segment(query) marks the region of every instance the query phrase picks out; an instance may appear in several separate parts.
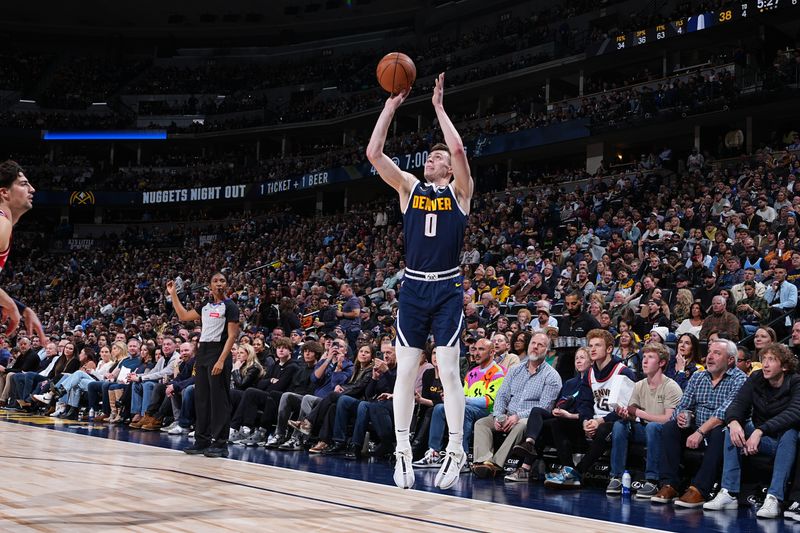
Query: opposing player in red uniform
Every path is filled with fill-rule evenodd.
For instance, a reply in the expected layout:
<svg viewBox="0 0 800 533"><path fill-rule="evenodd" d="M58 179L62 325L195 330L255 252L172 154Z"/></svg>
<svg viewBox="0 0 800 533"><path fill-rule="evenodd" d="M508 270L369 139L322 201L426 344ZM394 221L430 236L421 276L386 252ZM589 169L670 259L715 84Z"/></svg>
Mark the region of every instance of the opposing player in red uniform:
<svg viewBox="0 0 800 533"><path fill-rule="evenodd" d="M0 164L0 271L4 268L11 246L13 225L32 207L33 197L35 190L28 180L19 164L12 160L8 160ZM4 290L0 288L0 308L2 308L2 322L7 324L6 334L10 335L15 331L20 321L21 313L19 306Z"/></svg>

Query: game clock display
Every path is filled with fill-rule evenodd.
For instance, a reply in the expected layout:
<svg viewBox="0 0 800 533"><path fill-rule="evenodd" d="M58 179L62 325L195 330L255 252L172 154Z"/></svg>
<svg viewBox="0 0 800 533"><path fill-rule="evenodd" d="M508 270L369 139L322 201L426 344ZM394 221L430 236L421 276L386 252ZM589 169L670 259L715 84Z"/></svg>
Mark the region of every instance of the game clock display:
<svg viewBox="0 0 800 533"><path fill-rule="evenodd" d="M737 3L718 11L701 13L650 28L639 30L616 36L611 43L606 42L598 45L594 53L598 55L627 49L702 30L781 9L787 9L791 8L800 9L800 0L751 0Z"/></svg>

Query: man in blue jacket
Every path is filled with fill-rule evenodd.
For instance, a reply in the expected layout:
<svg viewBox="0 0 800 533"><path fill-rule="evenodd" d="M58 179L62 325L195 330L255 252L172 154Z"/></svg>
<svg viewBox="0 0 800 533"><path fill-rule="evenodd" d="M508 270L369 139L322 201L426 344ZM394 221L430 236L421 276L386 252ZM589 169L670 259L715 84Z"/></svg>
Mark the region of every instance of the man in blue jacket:
<svg viewBox="0 0 800 533"><path fill-rule="evenodd" d="M765 291L764 298L770 307L770 318L774 318L794 309L797 305L798 299L798 290L796 285L790 282L786 281L787 269L779 265L773 270L774 278L772 282ZM792 318L791 315L773 325L777 334L777 338L780 339L786 336L792 324Z"/></svg>
<svg viewBox="0 0 800 533"><path fill-rule="evenodd" d="M299 413L294 421L288 421L288 425L294 428L292 436L288 442L278 448L281 450L298 451L305 442L304 434L300 429L303 420L307 418L313 407L332 391L335 386L344 384L352 376L354 365L346 356L348 347L345 339L337 339L332 342L329 350L315 365L314 370L310 377L314 390L313 394L304 394L301 400Z"/></svg>

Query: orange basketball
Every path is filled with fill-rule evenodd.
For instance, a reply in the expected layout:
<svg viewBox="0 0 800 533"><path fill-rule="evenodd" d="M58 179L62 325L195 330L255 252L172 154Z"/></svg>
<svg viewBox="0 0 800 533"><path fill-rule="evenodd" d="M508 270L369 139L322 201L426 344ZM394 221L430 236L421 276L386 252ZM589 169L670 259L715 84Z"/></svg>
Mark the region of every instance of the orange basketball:
<svg viewBox="0 0 800 533"><path fill-rule="evenodd" d="M383 89L392 94L397 94L411 88L416 78L416 68L413 62L407 55L397 52L392 52L383 57L377 66L376 73L379 84Z"/></svg>

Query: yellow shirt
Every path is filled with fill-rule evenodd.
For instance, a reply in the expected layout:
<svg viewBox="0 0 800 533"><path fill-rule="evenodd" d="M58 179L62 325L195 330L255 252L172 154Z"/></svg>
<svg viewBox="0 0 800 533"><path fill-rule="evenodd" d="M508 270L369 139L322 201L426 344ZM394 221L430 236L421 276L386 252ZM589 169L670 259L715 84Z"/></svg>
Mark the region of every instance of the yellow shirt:
<svg viewBox="0 0 800 533"><path fill-rule="evenodd" d="M502 289L499 286L491 289L490 293L493 299L501 303L505 303L508 299L510 295L510 287L507 285L503 285Z"/></svg>

